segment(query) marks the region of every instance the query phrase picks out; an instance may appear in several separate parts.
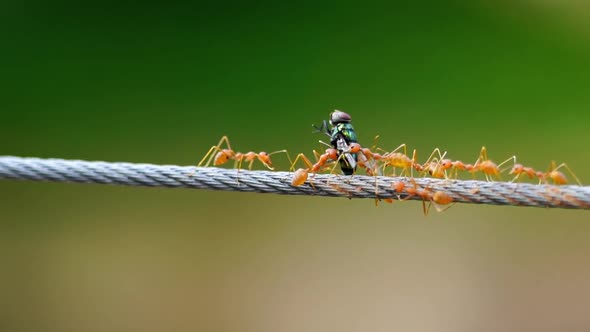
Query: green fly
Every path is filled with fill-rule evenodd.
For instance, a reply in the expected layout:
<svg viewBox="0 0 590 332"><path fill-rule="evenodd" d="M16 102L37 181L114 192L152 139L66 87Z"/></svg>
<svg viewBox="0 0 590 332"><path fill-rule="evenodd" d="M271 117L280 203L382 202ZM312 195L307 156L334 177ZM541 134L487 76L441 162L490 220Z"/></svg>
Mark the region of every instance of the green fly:
<svg viewBox="0 0 590 332"><path fill-rule="evenodd" d="M340 156L340 164L342 172L346 175L352 175L356 169L358 160L357 158L357 154L350 154L350 143L358 143L358 142L356 133L351 123L351 116L343 111L336 110L330 114L329 127L325 119L319 128L313 124L313 126L316 130L316 132L323 133L330 137L330 145L337 150Z"/></svg>

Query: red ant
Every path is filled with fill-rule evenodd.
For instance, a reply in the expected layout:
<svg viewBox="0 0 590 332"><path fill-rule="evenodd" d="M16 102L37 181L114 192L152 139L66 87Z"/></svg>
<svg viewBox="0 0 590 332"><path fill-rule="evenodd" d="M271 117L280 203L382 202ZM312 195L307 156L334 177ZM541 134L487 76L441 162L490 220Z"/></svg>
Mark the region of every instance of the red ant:
<svg viewBox="0 0 590 332"><path fill-rule="evenodd" d="M298 154L295 160L291 165L290 170L293 170L298 160L301 159L305 164L308 168L300 168L295 171L291 184L294 186L299 186L305 183L308 177L308 172L316 173L330 160L339 160L338 150L331 148L325 149L325 153L318 156L318 154L314 149L314 154L316 157L317 161L314 165L303 153Z"/></svg>
<svg viewBox="0 0 590 332"><path fill-rule="evenodd" d="M277 153L285 153L290 162L291 160L287 150L281 150L270 153L262 152L256 153L251 151L246 153L236 152L231 148L228 137L227 136L223 136L217 145L211 147L199 163L197 167L201 167L206 159L207 161L203 166L205 167L209 166L212 161L214 166L222 165L231 160L235 160L234 167L240 169L243 161L249 162L248 169L251 170L255 160L257 160L263 165L270 170L274 170L270 156ZM226 149L222 149L221 147L224 141L227 147ZM213 154L216 150L217 154Z"/></svg>
<svg viewBox="0 0 590 332"><path fill-rule="evenodd" d="M324 167L328 161L334 161L334 165L331 170L330 174L334 173L335 169L338 165L338 161L344 156L344 153L339 154L338 150L330 147L331 148L326 149L324 154L319 155L315 150L313 151L317 161L314 165L303 153L299 153L289 169L293 170L298 160L301 159L308 168L300 168L295 171L290 185L297 186L303 185L308 180L309 172L316 173ZM375 169L369 166L369 158L365 157L368 155L374 160L374 154L368 149L363 149L359 143L350 143L349 150L345 153L356 154L358 159L358 165L364 168L368 175L376 175ZM390 203L394 201L388 198L383 200ZM377 207L379 198L376 196L375 203ZM375 181L376 191L377 196L377 181Z"/></svg>
<svg viewBox="0 0 590 332"><path fill-rule="evenodd" d="M315 150L313 151L317 161L314 165L303 153L298 154L295 160L291 165L290 170L293 170L298 160L301 159L308 168L300 168L295 171L291 184L294 186L300 186L307 180L309 172L316 173L321 170L321 168L325 166L328 161L335 161L335 165L331 170L331 175L335 170L338 164L338 161L342 158L344 154L339 154L337 149L331 148L327 148L323 154L318 154ZM373 175L373 170L368 166L367 159L361 152L363 149L359 143L351 143L349 146L349 151L346 153L356 154L360 157L359 166L364 167L368 175Z"/></svg>
<svg viewBox="0 0 590 332"><path fill-rule="evenodd" d="M423 210L424 215L428 215L431 207L434 206L437 211L440 212L446 211L450 206L443 208L442 209L441 205L448 205L452 203L453 199L450 195L443 191L435 191L433 194L431 189L427 188L423 189L418 186L414 179L410 179L413 185L412 187L408 187L402 182L393 182L392 187L394 191L398 193L398 200L406 200L410 199L415 196L422 198ZM400 199L400 194L405 190L407 195L404 199ZM428 201L429 205L427 207L425 202Z"/></svg>
<svg viewBox="0 0 590 332"><path fill-rule="evenodd" d="M565 168L569 172L579 185L582 185L581 181L578 178L569 167L567 164L563 163L557 166L555 162L556 161L552 161L547 172L536 171L530 167L526 167L521 164L515 164L511 170L509 174L513 174L516 175L512 181L518 180L523 174L528 176L530 178L538 178L540 182L539 183L545 182L546 183L550 180L557 185L563 185L568 183L567 178L564 173L559 171L560 168Z"/></svg>
<svg viewBox="0 0 590 332"><path fill-rule="evenodd" d="M458 174L458 171L466 171L475 175L476 172L482 172L488 181L494 176L501 180L501 166L512 160L516 163L516 157L512 156L498 165L488 158L487 154L487 150L484 145L481 150L478 158L474 164L466 164L461 161L454 161L450 159L443 159L446 153L442 155L438 163L431 162L428 166L429 171L432 176L441 178L443 177L448 178L446 171L449 170L454 171L454 177L456 178Z"/></svg>
<svg viewBox="0 0 590 332"><path fill-rule="evenodd" d="M573 172L567 165L566 163L562 163L559 165L557 167L555 161L552 161L550 165L549 169L545 176L544 180L546 181L547 178L551 179L555 184L560 185L567 184L568 182L567 177L562 172L558 171L562 167L566 169L572 176L581 187L582 183L578 178Z"/></svg>
<svg viewBox="0 0 590 332"><path fill-rule="evenodd" d="M513 182L519 179L522 175L526 175L531 179L537 177L537 173L533 168L524 166L524 165L517 163L515 163L509 173L511 175L515 175L514 179L510 182Z"/></svg>
<svg viewBox="0 0 590 332"><path fill-rule="evenodd" d="M416 162L417 153L414 149L412 158L409 158L407 154L407 144L402 144L391 152L383 151L383 155L378 155L378 159L373 156L375 160L380 160L383 166L383 172L385 175L385 170L387 166L392 166L394 169L394 177L395 175L395 168L399 168L404 169L402 173L406 176L413 176L413 170L422 171L423 169L422 165ZM403 148L404 153L396 152ZM408 170L410 170L410 174L408 174Z"/></svg>
<svg viewBox="0 0 590 332"><path fill-rule="evenodd" d="M444 177L448 178L446 171L449 170L454 171L454 177L456 178L458 174L458 171L466 171L475 175L476 172L482 172L489 182L494 176L501 180L501 166L512 160L516 163L516 157L512 156L498 165L488 158L487 154L487 150L484 145L481 150L478 158L474 164L466 164L459 160L455 161L448 159L443 159L446 154L446 152L440 156L440 151L438 151L440 158L438 162L432 161L423 165L425 169L429 171L430 175L440 178Z"/></svg>
<svg viewBox="0 0 590 332"><path fill-rule="evenodd" d="M373 152L368 148L363 148L361 147L358 154L359 158L358 164L365 169L368 175L378 175L380 174L379 170L377 166L377 162L381 161L383 157L380 153Z"/></svg>
<svg viewBox="0 0 590 332"><path fill-rule="evenodd" d="M476 170L473 164L466 164L461 161L457 160L458 161L454 161L450 159L443 159L440 163L440 169L441 171L445 171L451 169L451 172L454 171L454 178L457 178L458 172L459 171L466 171L472 173Z"/></svg>
<svg viewBox="0 0 590 332"><path fill-rule="evenodd" d="M511 160L516 164L516 158L517 157L513 156L507 159L498 165L489 159L487 155L487 149L483 145L479 156L474 164L471 172L474 173L480 170L485 176L487 181L491 181L492 176L494 176L501 180L501 172L500 167L502 166Z"/></svg>
<svg viewBox="0 0 590 332"><path fill-rule="evenodd" d="M447 152L441 153L440 148L435 148L430 155L424 164L422 164L422 171L427 173L432 176L436 178L445 178L447 177L446 173L446 169L442 167L442 162L446 159L442 159L446 156Z"/></svg>

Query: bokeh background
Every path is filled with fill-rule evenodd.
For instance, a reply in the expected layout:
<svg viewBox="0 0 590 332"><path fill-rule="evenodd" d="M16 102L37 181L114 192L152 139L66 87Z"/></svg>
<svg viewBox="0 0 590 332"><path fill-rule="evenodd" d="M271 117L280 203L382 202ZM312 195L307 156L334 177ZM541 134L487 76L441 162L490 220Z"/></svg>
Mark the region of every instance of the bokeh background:
<svg viewBox="0 0 590 332"><path fill-rule="evenodd" d="M590 180L588 144L590 112L590 7L582 1L400 1L377 4L244 2L202 2L189 5L160 2L10 2L1 4L0 155L10 155L193 165L223 135L229 135L235 150L310 152L319 146L310 124L322 122L335 107L351 114L362 144L381 134L380 146L388 150L404 142L424 154L439 146L455 159L474 161L482 145L488 146L491 159L502 160L514 154L524 163L544 170L551 160L567 162L585 184ZM584 211L462 205L423 217L420 202L399 202L374 207L373 201L93 185L0 181L0 328L5 331L43 330L48 331L301 331L360 330L457 331L589 330L590 326L590 215ZM288 164L277 156L277 166L284 170Z"/></svg>

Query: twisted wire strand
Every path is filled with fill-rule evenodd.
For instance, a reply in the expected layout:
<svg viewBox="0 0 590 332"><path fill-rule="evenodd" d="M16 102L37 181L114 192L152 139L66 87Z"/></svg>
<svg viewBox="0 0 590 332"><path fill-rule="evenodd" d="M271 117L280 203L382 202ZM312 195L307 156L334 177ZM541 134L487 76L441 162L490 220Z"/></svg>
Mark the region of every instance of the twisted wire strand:
<svg viewBox="0 0 590 332"><path fill-rule="evenodd" d="M323 174L311 175L304 185L296 187L290 184L293 173L274 171L252 171L211 167L142 164L115 162L28 158L9 156L0 156L0 179L9 179L62 182L75 182L158 187L173 187L295 195L310 195L355 198L386 198L423 200L419 197L411 194L406 190L414 188L427 189L431 192L442 191L451 196L454 202L484 204L578 209L590 209L590 187L569 185L561 186L520 183L453 180L444 180L428 178L416 178L354 175L350 176ZM393 183L402 182L406 185L403 192L396 192L393 188Z"/></svg>

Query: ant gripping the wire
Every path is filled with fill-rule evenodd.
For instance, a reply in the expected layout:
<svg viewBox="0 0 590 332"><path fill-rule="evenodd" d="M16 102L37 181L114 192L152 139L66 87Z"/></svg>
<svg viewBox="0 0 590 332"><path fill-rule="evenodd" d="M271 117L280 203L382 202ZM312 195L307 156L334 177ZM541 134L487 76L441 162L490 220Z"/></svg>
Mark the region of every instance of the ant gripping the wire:
<svg viewBox="0 0 590 332"><path fill-rule="evenodd" d="M423 169L421 165L416 162L416 150L413 151L412 159L407 156L407 148L406 144L402 144L390 152L385 151L381 149L377 149L384 153L380 156L380 160L382 164L382 170L384 175L385 173L386 167L389 166L393 167L394 171L393 176L395 176L395 169L399 168L403 169L402 174L405 174L407 176L413 176L413 170L422 171ZM397 152L401 149L405 152ZM410 170L410 174L408 174L408 170Z"/></svg>
<svg viewBox="0 0 590 332"><path fill-rule="evenodd" d="M578 185L582 186L582 184L578 177L574 173L569 167L566 163L562 163L556 166L555 160L550 163L549 169L544 175L543 177L539 177L540 181L547 183L547 179L551 179L555 185L563 185L568 183L567 178L564 173L558 170L564 167L568 172L575 180Z"/></svg>
<svg viewBox="0 0 590 332"><path fill-rule="evenodd" d="M232 149L227 136L223 136L217 145L212 146L199 163L198 167L202 166L207 167L213 162L213 166L219 166L224 164L230 160L234 160L234 167L237 167L239 171L243 162L248 162L248 169L251 170L254 162L257 160L263 165L270 170L274 170L270 156L279 153L285 153L290 163L291 159L286 149L269 153L263 152L256 153L251 151L246 153L237 152ZM226 147L224 150L221 147L225 141Z"/></svg>
<svg viewBox="0 0 590 332"><path fill-rule="evenodd" d="M307 180L310 172L315 174L330 165L329 162L333 162L334 166L331 169L330 174L333 174L337 166L339 161L343 158L344 154L339 154L337 149L331 148L327 148L323 154L320 154L314 150L314 155L316 159L315 165L312 163L309 158L302 153L298 154L296 158L291 164L290 171L294 170L297 163L300 159L305 164L306 168L299 168L295 171L290 185L297 186L302 186ZM348 149L345 151L354 155L359 155L360 161L359 166L364 167L367 173L371 175L374 170L367 166L367 161L362 153L362 147L357 143L351 143Z"/></svg>
<svg viewBox="0 0 590 332"><path fill-rule="evenodd" d="M372 151L377 149L377 142L379 138L379 135L375 135L373 146L370 149L361 147L358 143L351 143L351 151L356 152L357 147L354 145L358 145L358 166L363 167L368 175L373 176L381 175L382 173L379 168L378 162L383 158L380 153Z"/></svg>
<svg viewBox="0 0 590 332"><path fill-rule="evenodd" d="M485 146L482 146L479 157L474 164L473 172L481 171L485 176L487 181L491 181L493 175L494 176L501 180L501 174L500 167L502 166L511 160L515 163L517 157L513 156L507 159L498 165L488 158L487 154L487 150Z"/></svg>
<svg viewBox="0 0 590 332"><path fill-rule="evenodd" d="M410 180L413 186L407 186L402 182L392 182L391 187L397 194L399 200L407 200L417 196L422 199L423 214L427 216L432 206L439 212L443 212L450 208L453 202L453 198L446 192L439 190L433 192L431 188L421 188L412 177ZM401 199L401 197L401 196L405 190L405 197ZM428 200L428 206L425 204Z"/></svg>
<svg viewBox="0 0 590 332"><path fill-rule="evenodd" d="M512 182L517 181L521 176L526 175L531 179L535 178L536 177L538 172L533 169L533 168L525 166L519 163L515 163L509 173L511 175L515 175L515 177L510 181ZM540 176L544 173L540 172Z"/></svg>
<svg viewBox="0 0 590 332"><path fill-rule="evenodd" d="M561 163L560 165L556 165L555 161L552 161L547 172L537 171L530 167L523 166L522 164L515 164L511 170L509 174L516 176L512 181L518 180L522 175L526 175L531 179L535 177L539 178L539 184L544 183L548 183L548 180L551 180L554 184L559 185L563 185L568 183L567 176L562 172L558 170L564 167L573 178L574 178L578 185L583 185L579 179L573 172L566 163Z"/></svg>
<svg viewBox="0 0 590 332"><path fill-rule="evenodd" d="M501 167L510 161L516 162L516 157L514 156L507 159L498 165L487 157L487 148L484 146L480 151L479 157L474 164L466 164L459 160L455 161L449 159L445 159L446 152L441 155L439 150L438 153L438 158L434 158L430 161L434 154L439 149L436 149L428 160L423 166L433 177L442 178L448 178L446 171L450 169L452 175L454 170L454 178L457 178L458 171L466 171L470 173L474 176L476 172L481 172L484 174L487 181L491 181L493 177L501 180Z"/></svg>
<svg viewBox="0 0 590 332"><path fill-rule="evenodd" d="M357 166L358 160L357 154L350 153L350 143L358 143L357 135L351 123L351 116L343 111L336 110L330 114L329 127L325 119L319 129L316 125L312 125L318 133L323 133L330 137L330 146L336 149L339 155L344 155L340 160L341 171L346 175L352 175L355 171Z"/></svg>
<svg viewBox="0 0 590 332"><path fill-rule="evenodd" d="M458 175L458 171L465 171L469 172L473 174L474 170L474 165L472 164L466 164L459 160L454 161L450 159L441 159L439 167L440 171L445 173L446 175L446 170L451 170L451 174L452 174L454 170L454 178L456 179Z"/></svg>
<svg viewBox="0 0 590 332"><path fill-rule="evenodd" d="M316 173L330 160L335 161L339 159L338 152L337 150L332 148L327 148L324 154L318 155L314 149L314 155L316 155L317 161L315 164L312 164L310 160L302 153L298 154L295 160L291 165L290 170L293 170L298 160L301 159L305 164L308 168L300 168L295 171L291 184L294 186L299 186L305 183L308 177L309 172Z"/></svg>
<svg viewBox="0 0 590 332"><path fill-rule="evenodd" d="M314 165L303 153L298 154L296 158L291 165L290 170L293 171L297 162L301 159L308 168L300 168L295 171L291 184L294 186L300 186L307 180L309 172L316 173L326 166L329 161L338 162L343 158L343 154L339 154L337 149L329 148L321 155L314 150L313 151L317 161ZM354 155L361 153L361 146L357 143L352 143L346 151L346 152ZM330 173L333 173L337 164L335 164ZM366 168L367 173L373 171L369 168Z"/></svg>
<svg viewBox="0 0 590 332"><path fill-rule="evenodd" d="M445 159L442 159L446 156L447 152L441 153L440 148L435 148L422 166L423 172L427 173L433 177L438 178L447 178L446 169L443 168L442 164Z"/></svg>

